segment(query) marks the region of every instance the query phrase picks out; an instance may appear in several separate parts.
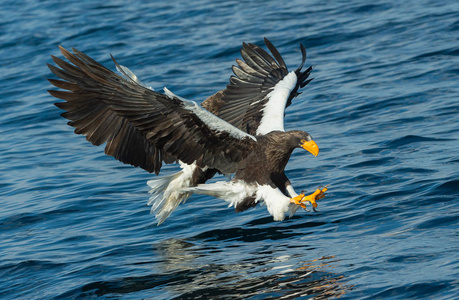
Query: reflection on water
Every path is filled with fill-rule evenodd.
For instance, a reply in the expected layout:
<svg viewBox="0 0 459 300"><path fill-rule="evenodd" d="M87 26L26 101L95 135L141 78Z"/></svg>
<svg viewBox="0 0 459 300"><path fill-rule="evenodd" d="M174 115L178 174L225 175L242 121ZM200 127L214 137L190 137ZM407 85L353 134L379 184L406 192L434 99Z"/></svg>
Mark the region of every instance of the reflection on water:
<svg viewBox="0 0 459 300"><path fill-rule="evenodd" d="M217 296L221 298L262 298L273 297L281 299L290 299L308 296L317 299L327 299L333 297L339 297L347 292L352 286L346 284L344 276L333 272L333 266L340 260L332 256L324 256L316 259L297 262L300 255L307 256L307 252L299 254L296 250L290 255L284 255L276 256L277 251L263 251L248 255L236 245L228 250L228 244L225 249L213 248L201 248L195 244L183 240L169 239L153 246L157 255L162 258L160 263L154 266L155 270L163 274L168 274L170 282L181 281L180 285L174 284L169 291L171 295L179 298L212 297ZM236 252L241 250L239 261L214 260L213 253L225 251ZM224 253L220 253L217 258L224 257ZM230 257L235 257L232 253Z"/></svg>
<svg viewBox="0 0 459 300"><path fill-rule="evenodd" d="M337 298L347 293L353 286L347 283L345 275L333 272L334 267L339 264L339 260L334 256L325 256L310 260L300 260L308 255L308 251L291 249L292 255L276 255L277 251L260 251L256 253L244 253L248 250L237 246L222 245L213 247L200 247L194 243L178 239L169 239L153 245L154 261L139 262L134 265L147 267L147 275L141 276L120 278L116 280L92 282L60 296L64 298L76 298L96 296L105 298L120 297L127 294L134 293L143 299L236 299L264 299L268 298L283 299L311 298L318 299L324 299ZM239 256L229 252L227 258L241 257L238 261L225 260L226 251L239 252Z"/></svg>

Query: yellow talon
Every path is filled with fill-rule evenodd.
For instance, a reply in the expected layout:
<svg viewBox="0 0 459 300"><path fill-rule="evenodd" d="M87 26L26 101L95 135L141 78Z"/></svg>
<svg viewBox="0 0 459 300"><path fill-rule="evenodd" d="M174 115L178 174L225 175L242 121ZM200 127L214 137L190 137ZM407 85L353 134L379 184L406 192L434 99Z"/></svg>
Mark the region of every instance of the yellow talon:
<svg viewBox="0 0 459 300"><path fill-rule="evenodd" d="M317 209L318 203L317 205L316 201L325 197L325 193L328 189L327 186L329 185L327 185L323 187L319 187L315 192L311 194L306 196L302 193L297 196L290 199L290 202L299 205L303 208L306 209L306 204L305 206L304 202L309 201L315 210L316 207Z"/></svg>
<svg viewBox="0 0 459 300"><path fill-rule="evenodd" d="M290 202L301 206L304 209L306 209L306 206L303 202L302 204L303 199L305 196L304 194L301 194L297 195L297 196L290 199Z"/></svg>

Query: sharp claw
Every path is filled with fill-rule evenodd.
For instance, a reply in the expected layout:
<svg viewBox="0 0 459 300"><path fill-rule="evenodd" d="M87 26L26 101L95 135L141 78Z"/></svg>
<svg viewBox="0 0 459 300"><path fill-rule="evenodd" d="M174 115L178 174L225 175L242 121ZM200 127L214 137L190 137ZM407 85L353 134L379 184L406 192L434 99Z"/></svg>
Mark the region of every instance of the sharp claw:
<svg viewBox="0 0 459 300"><path fill-rule="evenodd" d="M319 200L325 197L325 193L321 193L323 194L320 194L316 196L316 200Z"/></svg>

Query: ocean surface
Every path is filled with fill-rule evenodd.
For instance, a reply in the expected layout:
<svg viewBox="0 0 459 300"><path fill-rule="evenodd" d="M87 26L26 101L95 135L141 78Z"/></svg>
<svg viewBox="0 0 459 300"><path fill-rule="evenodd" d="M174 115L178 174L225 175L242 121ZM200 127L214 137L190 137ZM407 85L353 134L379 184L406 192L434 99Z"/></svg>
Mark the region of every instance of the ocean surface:
<svg viewBox="0 0 459 300"><path fill-rule="evenodd" d="M64 4L60 1L6 1L0 5L0 299L385 299L458 299L459 291L459 7L458 1L312 1L170 1L80 1ZM52 54L61 57L57 45L78 48L114 70L110 53L157 91L166 86L176 94L200 102L227 84L243 41L264 46L262 37L268 37L283 55L291 71L301 63L300 41L308 50L308 65L313 65L312 81L286 112L286 130L301 129L309 132L322 150L317 158L303 151L295 150L286 171L296 190L314 191L319 185L329 184L329 194L319 202L319 213L300 210L292 217L275 223L263 205L238 214L222 200L195 195L158 227L147 203L149 196L146 182L156 176L103 155L103 147L93 146L67 126L47 89L53 88L45 79L54 77L46 66ZM168 164L159 175L171 174L180 168Z"/></svg>

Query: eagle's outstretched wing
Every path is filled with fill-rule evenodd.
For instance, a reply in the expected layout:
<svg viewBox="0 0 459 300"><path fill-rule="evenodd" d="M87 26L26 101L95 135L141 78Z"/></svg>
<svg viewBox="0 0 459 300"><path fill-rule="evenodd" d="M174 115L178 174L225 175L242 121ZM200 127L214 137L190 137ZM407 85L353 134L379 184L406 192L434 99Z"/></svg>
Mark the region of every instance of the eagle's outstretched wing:
<svg viewBox="0 0 459 300"><path fill-rule="evenodd" d="M140 167L150 172L159 173L163 161L167 163L179 160L189 164L196 162L198 166L214 168L224 173L234 173L251 150L256 140L253 136L246 133L210 113L193 102L179 97L167 90L165 95L144 87L135 81L123 78L74 48L72 53L61 47L61 52L70 63L53 56L53 60L59 67L48 65L52 72L63 80L49 79L52 84L67 91L49 90L49 94L66 101L56 103L56 106L66 111L61 115L70 120L69 125L75 128L75 133L85 135L88 141L95 145L106 143L105 153L125 163Z"/></svg>
<svg viewBox="0 0 459 300"><path fill-rule="evenodd" d="M260 135L277 130L284 131L284 118L285 108L291 104L293 98L300 94L298 90L308 84L313 79L308 79L312 66L302 71L306 58L306 50L301 43L302 61L300 65L295 71L289 72L281 55L269 40L265 38L265 43L272 55L256 45L243 43L241 53L243 60L236 59L238 66L233 66L234 76L231 77L226 89L222 90L208 98L202 103L203 107L242 130L253 135Z"/></svg>

